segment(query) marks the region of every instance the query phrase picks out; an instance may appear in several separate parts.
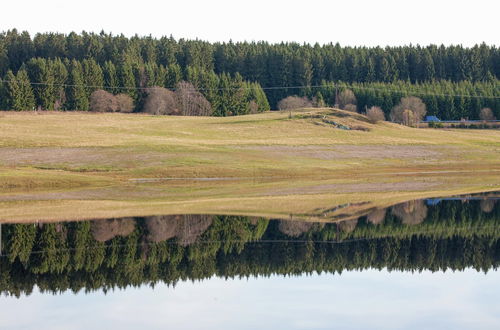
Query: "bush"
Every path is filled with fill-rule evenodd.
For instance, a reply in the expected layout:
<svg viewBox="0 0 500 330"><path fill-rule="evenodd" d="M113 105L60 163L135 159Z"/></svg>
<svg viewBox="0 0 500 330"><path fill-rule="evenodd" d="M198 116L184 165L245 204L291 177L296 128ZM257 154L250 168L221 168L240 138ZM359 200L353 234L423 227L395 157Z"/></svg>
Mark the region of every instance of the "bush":
<svg viewBox="0 0 500 330"><path fill-rule="evenodd" d="M486 120L484 121L490 120L494 120L496 119L491 109L489 108L482 108L480 111L480 112L479 116L481 120Z"/></svg>
<svg viewBox="0 0 500 330"><path fill-rule="evenodd" d="M177 103L176 98L173 92L165 88L161 87L152 87L147 90L148 95L146 98L142 111L148 113L155 115L179 115L181 114Z"/></svg>
<svg viewBox="0 0 500 330"><path fill-rule="evenodd" d="M129 95L125 94L119 94L115 96L115 97L118 107L118 111L125 113L129 113L133 112L134 108L134 102L132 98Z"/></svg>
<svg viewBox="0 0 500 330"><path fill-rule="evenodd" d="M380 107L374 106L372 106L372 107L368 109L366 115L370 121L370 122L375 123L379 121L383 121L385 120L385 116L383 111Z"/></svg>
<svg viewBox="0 0 500 330"><path fill-rule="evenodd" d="M352 105L356 105L357 104L357 100L353 91L349 89L345 89L338 95L337 102L336 102L340 108L345 110L352 111L352 110L347 109L348 105L352 109ZM356 112L358 111L353 111Z"/></svg>
<svg viewBox="0 0 500 330"><path fill-rule="evenodd" d="M306 97L292 96L288 96L278 102L278 109L281 110L290 110L303 108L312 107L313 105L311 101Z"/></svg>
<svg viewBox="0 0 500 330"><path fill-rule="evenodd" d="M96 90L91 94L90 99L90 110L96 112L119 112L117 111L128 113L134 111L134 103L132 98L126 94L122 94L114 95L106 91L102 90Z"/></svg>
<svg viewBox="0 0 500 330"><path fill-rule="evenodd" d="M174 94L175 94L176 101L180 111L180 115L191 116L210 116L212 113L212 108L210 102L198 91L195 88L192 84L188 82L182 81L177 86L177 88Z"/></svg>
<svg viewBox="0 0 500 330"><path fill-rule="evenodd" d="M259 111L259 105L253 100L251 100L247 105L247 113L250 114L257 114Z"/></svg>
<svg viewBox="0 0 500 330"><path fill-rule="evenodd" d="M393 108L391 112L391 120L408 126L412 126L421 121L426 113L426 106L421 99L416 97L411 96L409 97L403 97L398 105Z"/></svg>
<svg viewBox="0 0 500 330"><path fill-rule="evenodd" d="M443 123L439 122L430 122L429 124L429 128L442 128L444 127ZM453 125L452 126L453 128Z"/></svg>
<svg viewBox="0 0 500 330"><path fill-rule="evenodd" d="M357 106L354 104L349 104L345 105L343 109L347 111L353 112L357 113Z"/></svg>
<svg viewBox="0 0 500 330"><path fill-rule="evenodd" d="M91 94L90 99L90 110L96 112L117 112L119 107L118 103L113 94L110 93L103 90L96 90Z"/></svg>

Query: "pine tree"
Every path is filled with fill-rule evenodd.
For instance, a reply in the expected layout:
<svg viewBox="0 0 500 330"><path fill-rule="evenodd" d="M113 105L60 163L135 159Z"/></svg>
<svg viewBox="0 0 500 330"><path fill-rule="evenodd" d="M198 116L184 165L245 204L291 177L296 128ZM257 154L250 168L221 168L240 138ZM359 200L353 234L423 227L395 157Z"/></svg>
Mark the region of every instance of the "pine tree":
<svg viewBox="0 0 500 330"><path fill-rule="evenodd" d="M375 81L376 76L375 75L375 64L373 58L370 57L367 62L366 75L364 81L367 82L371 82Z"/></svg>
<svg viewBox="0 0 500 330"><path fill-rule="evenodd" d="M133 99L137 100L137 92L135 82L135 78L131 61L126 58L122 60L122 61L119 67L118 74L120 86L124 88L125 93L132 97Z"/></svg>
<svg viewBox="0 0 500 330"><path fill-rule="evenodd" d="M319 91L317 91L315 97L315 99L316 107L320 108L325 107L325 102L322 93Z"/></svg>
<svg viewBox="0 0 500 330"><path fill-rule="evenodd" d="M30 80L32 83L36 83L35 88L35 94L36 104L43 109L48 110L53 110L56 99L55 77L51 69L50 63L46 60L42 58L34 58L27 62L27 69Z"/></svg>
<svg viewBox="0 0 500 330"><path fill-rule="evenodd" d="M104 84L106 86L106 90L111 93L116 94L120 92L118 88L117 88L119 85L116 68L114 64L110 61L106 61L104 64L103 68L103 72Z"/></svg>
<svg viewBox="0 0 500 330"><path fill-rule="evenodd" d="M87 97L90 97L91 93L98 89L102 89L104 84L104 78L102 70L99 64L92 58L90 59L86 59L82 61L83 76L83 80L86 86L86 93Z"/></svg>
<svg viewBox="0 0 500 330"><path fill-rule="evenodd" d="M59 110L63 108L66 102L65 85L67 83L68 73L67 69L64 63L59 59L49 62L49 64L51 67L51 71L54 77L54 98L55 96L54 110Z"/></svg>
<svg viewBox="0 0 500 330"><path fill-rule="evenodd" d="M89 108L89 98L86 91L85 82L83 78L83 69L81 63L75 60L72 60L70 66L67 90L66 89L67 97L67 108L72 110L87 111Z"/></svg>
<svg viewBox="0 0 500 330"><path fill-rule="evenodd" d="M422 82L435 80L434 79L435 75L435 70L434 63L432 57L430 53L426 48L423 52L423 56L421 57L421 61L420 63L421 67L420 71L421 75L419 80Z"/></svg>
<svg viewBox="0 0 500 330"><path fill-rule="evenodd" d="M19 90L19 86L16 77L11 70L8 70L6 74L4 80L7 82L5 83L6 87L5 89L6 107L7 109L18 110L22 110L19 105L21 104L20 94Z"/></svg>
<svg viewBox="0 0 500 330"><path fill-rule="evenodd" d="M6 96L7 100L8 100L7 104L10 109L19 111L24 110L30 110L34 109L35 105L33 90L31 86L29 78L25 69L21 67L16 77L10 69L7 73L5 79L7 81Z"/></svg>
<svg viewBox="0 0 500 330"><path fill-rule="evenodd" d="M32 86L29 79L28 75L25 69L21 68L18 72L16 77L18 85L19 92L21 99L20 106L18 110L29 110L34 109L35 105L35 99Z"/></svg>
<svg viewBox="0 0 500 330"><path fill-rule="evenodd" d="M181 67L177 64L171 64L166 68L167 72L164 86L171 89L176 87L175 86L182 80L182 72Z"/></svg>

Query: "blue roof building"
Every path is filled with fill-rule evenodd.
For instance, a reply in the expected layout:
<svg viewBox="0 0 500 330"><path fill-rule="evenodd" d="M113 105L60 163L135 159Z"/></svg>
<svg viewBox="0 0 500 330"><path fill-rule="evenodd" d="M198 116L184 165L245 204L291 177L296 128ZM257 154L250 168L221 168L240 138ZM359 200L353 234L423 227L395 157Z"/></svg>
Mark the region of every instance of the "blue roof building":
<svg viewBox="0 0 500 330"><path fill-rule="evenodd" d="M441 121L438 117L434 116L426 116L424 122L439 122Z"/></svg>

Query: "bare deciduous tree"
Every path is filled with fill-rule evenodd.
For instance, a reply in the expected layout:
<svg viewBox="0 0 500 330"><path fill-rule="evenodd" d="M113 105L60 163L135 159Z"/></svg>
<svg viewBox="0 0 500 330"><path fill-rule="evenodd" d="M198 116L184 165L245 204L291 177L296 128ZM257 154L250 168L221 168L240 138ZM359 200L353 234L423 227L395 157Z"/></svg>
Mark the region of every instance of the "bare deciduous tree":
<svg viewBox="0 0 500 330"><path fill-rule="evenodd" d="M357 112L357 106L354 104L346 104L343 109L347 111L353 112Z"/></svg>
<svg viewBox="0 0 500 330"><path fill-rule="evenodd" d="M409 97L403 97L398 105L393 108L391 112L391 119L396 122L402 123L410 126L421 121L426 113L426 106L421 99L416 97L411 96Z"/></svg>
<svg viewBox="0 0 500 330"><path fill-rule="evenodd" d="M115 96L118 106L118 111L125 113L128 113L133 112L134 108L134 102L132 98L129 95L125 94L119 94Z"/></svg>
<svg viewBox="0 0 500 330"><path fill-rule="evenodd" d="M148 90L148 95L146 99L144 104L143 111L144 112L156 115L181 115L176 99L175 94L171 91L165 88L161 87L153 87Z"/></svg>
<svg viewBox="0 0 500 330"><path fill-rule="evenodd" d="M481 211L485 213L489 213L492 212L495 206L495 200L487 199L489 200L481 200L480 203L480 207Z"/></svg>
<svg viewBox="0 0 500 330"><path fill-rule="evenodd" d="M356 227L358 223L359 218L357 218L355 219L347 220L338 222L338 228L343 232L351 233Z"/></svg>
<svg viewBox="0 0 500 330"><path fill-rule="evenodd" d="M145 221L146 227L148 231L147 240L151 242L161 242L176 237L180 245L187 246L193 243L209 228L213 221L213 216L207 215L171 215L169 216L155 216L147 217Z"/></svg>
<svg viewBox="0 0 500 330"><path fill-rule="evenodd" d="M177 86L175 93L176 100L179 107L182 115L189 116L210 116L212 113L212 108L210 102L198 91L195 88L192 84L188 82L182 81Z"/></svg>
<svg viewBox="0 0 500 330"><path fill-rule="evenodd" d="M348 105L355 105L357 104L357 100L353 91L349 89L344 89L338 96L336 102L338 105L340 109L351 111L351 110L346 109L347 104Z"/></svg>
<svg viewBox="0 0 500 330"><path fill-rule="evenodd" d="M119 219L96 220L91 222L91 229L94 239L100 242L105 242L112 239L117 236L127 236L134 231L136 223L134 218L123 218Z"/></svg>
<svg viewBox="0 0 500 330"><path fill-rule="evenodd" d="M398 217L402 220L403 224L412 225L418 224L424 221L425 217L426 219L428 209L423 200L418 200L414 201L410 201L403 203L395 205L392 209L392 213Z"/></svg>
<svg viewBox="0 0 500 330"><path fill-rule="evenodd" d="M253 100L252 100L248 103L247 108L248 106L248 114L257 114L259 111L259 107L257 103Z"/></svg>
<svg viewBox="0 0 500 330"><path fill-rule="evenodd" d="M386 215L386 209L376 209L367 215L367 221L375 225L381 224L385 219Z"/></svg>
<svg viewBox="0 0 500 330"><path fill-rule="evenodd" d="M292 96L288 96L278 102L278 109L281 110L290 110L303 108L312 107L313 105L311 101L306 97Z"/></svg>
<svg viewBox="0 0 500 330"><path fill-rule="evenodd" d="M118 104L113 94L110 93L103 90L96 90L91 94L90 99L90 110L96 112L114 112L118 111Z"/></svg>
<svg viewBox="0 0 500 330"><path fill-rule="evenodd" d="M496 119L491 109L489 108L482 108L479 115L480 119L485 121L488 120L494 120Z"/></svg>
<svg viewBox="0 0 500 330"><path fill-rule="evenodd" d="M372 106L372 107L368 109L366 114L369 120L373 123L375 123L379 121L383 121L385 120L385 116L383 111L380 107L376 106Z"/></svg>

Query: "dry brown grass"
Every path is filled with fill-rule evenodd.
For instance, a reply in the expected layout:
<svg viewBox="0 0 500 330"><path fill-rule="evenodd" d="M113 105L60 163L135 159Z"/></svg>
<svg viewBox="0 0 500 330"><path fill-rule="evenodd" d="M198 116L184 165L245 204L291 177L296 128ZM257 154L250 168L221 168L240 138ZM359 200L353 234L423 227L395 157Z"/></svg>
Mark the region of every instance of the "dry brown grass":
<svg viewBox="0 0 500 330"><path fill-rule="evenodd" d="M306 109L293 112L290 120L288 112L275 112L227 118L156 116L140 114L105 113L101 114L79 113L42 112L38 114L7 112L0 119L0 184L2 195L17 196L29 189L31 193L51 191L57 193L69 188L106 188L112 190L114 186L126 186L131 183L130 179L145 178L232 178L279 178L311 180L325 179L338 180L349 178L360 183L369 183L384 178L388 183L396 180L397 174L418 176L424 174L440 176L456 173L493 173L500 170L500 132L495 130L446 130L409 128L385 122L371 124L364 115L333 109ZM369 131L337 129L327 122L334 122L351 127L363 127ZM287 188L294 185L288 181Z"/></svg>

